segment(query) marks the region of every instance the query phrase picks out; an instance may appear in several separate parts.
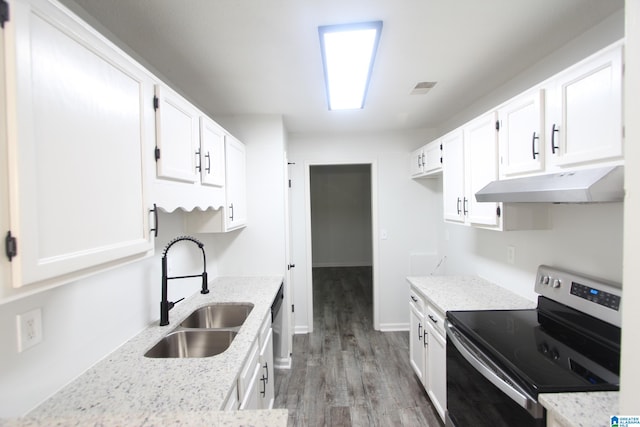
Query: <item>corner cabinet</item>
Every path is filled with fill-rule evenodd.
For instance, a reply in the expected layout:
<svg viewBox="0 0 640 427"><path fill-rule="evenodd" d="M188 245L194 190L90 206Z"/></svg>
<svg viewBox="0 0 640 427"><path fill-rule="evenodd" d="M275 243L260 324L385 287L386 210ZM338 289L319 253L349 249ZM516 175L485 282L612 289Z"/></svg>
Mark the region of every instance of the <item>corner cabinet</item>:
<svg viewBox="0 0 640 427"><path fill-rule="evenodd" d="M4 237L10 249L18 248L11 257L12 287L59 284L153 252L153 243L149 230L150 197L146 185L149 177L143 154L153 147L154 127L152 76L99 34L58 4L43 0L16 0L11 2L11 16L4 28L8 163L10 190L10 231Z"/></svg>

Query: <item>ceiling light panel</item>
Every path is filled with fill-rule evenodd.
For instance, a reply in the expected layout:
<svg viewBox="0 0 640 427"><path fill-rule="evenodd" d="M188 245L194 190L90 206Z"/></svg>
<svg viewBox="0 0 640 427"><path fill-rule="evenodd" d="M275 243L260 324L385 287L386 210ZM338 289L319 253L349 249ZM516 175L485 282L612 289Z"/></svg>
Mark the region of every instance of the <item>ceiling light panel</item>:
<svg viewBox="0 0 640 427"><path fill-rule="evenodd" d="M329 110L348 109L359 109L363 108L382 27L382 21L326 26L319 27L319 32Z"/></svg>

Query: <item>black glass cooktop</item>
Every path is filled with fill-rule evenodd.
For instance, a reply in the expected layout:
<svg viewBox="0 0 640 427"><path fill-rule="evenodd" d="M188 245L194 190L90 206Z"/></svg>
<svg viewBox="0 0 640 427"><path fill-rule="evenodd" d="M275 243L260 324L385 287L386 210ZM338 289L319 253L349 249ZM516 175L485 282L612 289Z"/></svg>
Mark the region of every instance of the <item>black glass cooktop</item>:
<svg viewBox="0 0 640 427"><path fill-rule="evenodd" d="M619 378L619 329L594 318L573 310L549 300L541 304L550 310L535 309L529 310L455 311L446 313L448 320L487 355L515 378L535 397L542 392L618 390ZM572 319L567 321L566 314Z"/></svg>

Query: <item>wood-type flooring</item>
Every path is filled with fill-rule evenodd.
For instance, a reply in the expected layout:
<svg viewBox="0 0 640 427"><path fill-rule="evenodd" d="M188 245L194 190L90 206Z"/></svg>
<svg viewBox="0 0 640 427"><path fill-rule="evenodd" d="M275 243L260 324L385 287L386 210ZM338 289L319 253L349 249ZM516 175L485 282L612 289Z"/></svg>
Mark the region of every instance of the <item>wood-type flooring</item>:
<svg viewBox="0 0 640 427"><path fill-rule="evenodd" d="M371 267L342 267L338 268L313 268L314 333L294 336L292 369L276 370L275 407L289 409L288 426L420 426L443 427L442 423L409 363L409 332L381 332L373 330Z"/></svg>

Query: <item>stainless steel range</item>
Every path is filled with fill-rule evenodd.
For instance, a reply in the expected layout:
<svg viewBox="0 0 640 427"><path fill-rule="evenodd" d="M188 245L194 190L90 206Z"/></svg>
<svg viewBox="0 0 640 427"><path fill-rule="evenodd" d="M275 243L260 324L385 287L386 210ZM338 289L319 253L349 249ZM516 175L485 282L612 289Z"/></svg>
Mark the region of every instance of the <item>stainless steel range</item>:
<svg viewBox="0 0 640 427"><path fill-rule="evenodd" d="M545 426L545 411L538 401L538 393L619 390L620 333L621 315L620 309L621 291L619 284L545 266L539 266L534 290L539 294L537 309L527 310L450 311L447 315L447 426L465 427L500 426Z"/></svg>

